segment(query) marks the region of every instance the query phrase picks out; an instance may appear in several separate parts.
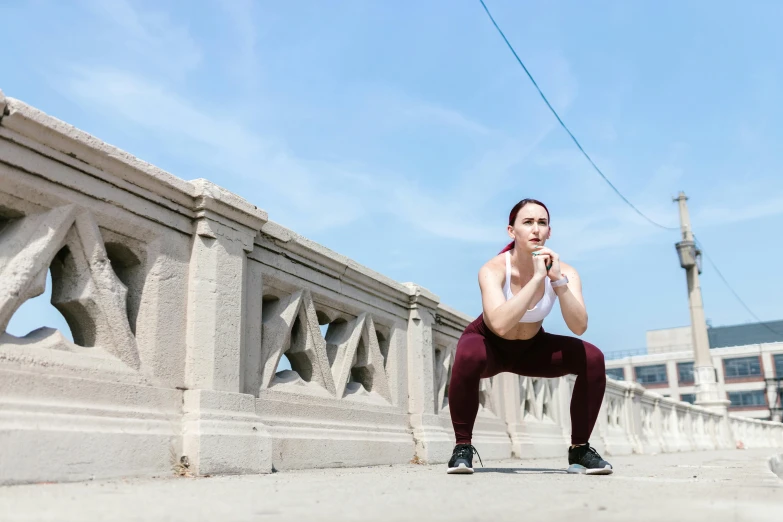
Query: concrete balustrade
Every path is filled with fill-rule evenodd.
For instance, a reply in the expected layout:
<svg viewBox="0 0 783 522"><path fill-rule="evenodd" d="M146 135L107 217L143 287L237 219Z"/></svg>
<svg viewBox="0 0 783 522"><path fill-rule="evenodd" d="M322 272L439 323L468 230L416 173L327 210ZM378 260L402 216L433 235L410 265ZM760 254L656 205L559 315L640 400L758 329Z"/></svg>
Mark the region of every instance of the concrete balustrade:
<svg viewBox="0 0 783 522"><path fill-rule="evenodd" d="M395 282L272 222L264 211L206 180L184 181L0 93L0 466L0 483L76 480L117 476L170 474L263 473L278 469L447 461L454 443L449 414L448 385L460 334L472 318L441 304L438 297L419 285ZM667 452L736 447L783 447L783 424L717 414L646 391L641 385L609 380L592 443L608 455ZM563 456L570 437L569 403L574 378L542 379L505 374L482 380L474 443L484 458ZM52 303L69 322L73 343L54 329L42 328L18 338L5 331L12 316L24 302L44 292L48 273L52 278ZM283 356L290 362L291 370L277 371Z"/></svg>

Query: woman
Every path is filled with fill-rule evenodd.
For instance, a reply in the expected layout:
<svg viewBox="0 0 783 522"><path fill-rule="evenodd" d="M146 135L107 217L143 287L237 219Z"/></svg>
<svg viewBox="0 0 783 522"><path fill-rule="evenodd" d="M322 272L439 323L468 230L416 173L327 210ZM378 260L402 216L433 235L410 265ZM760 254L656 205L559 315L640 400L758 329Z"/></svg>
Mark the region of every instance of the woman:
<svg viewBox="0 0 783 522"><path fill-rule="evenodd" d="M449 406L457 443L448 465L448 473L473 473L472 456L476 451L471 442L472 431L479 405L479 381L502 372L511 372L523 376L554 378L569 374L577 375L571 402L572 440L568 453L569 473L610 474L613 468L590 446L588 441L600 410L606 384L604 356L598 348L577 338L550 334L543 331L542 324L558 298L564 320L571 331L580 336L587 330L587 314L582 296L579 275L574 268L560 261L559 256L544 245L551 235L549 211L543 203L532 199L525 199L516 204L509 215L508 234L513 240L501 253L483 266L478 273L484 313L467 327L459 340L449 388Z"/></svg>

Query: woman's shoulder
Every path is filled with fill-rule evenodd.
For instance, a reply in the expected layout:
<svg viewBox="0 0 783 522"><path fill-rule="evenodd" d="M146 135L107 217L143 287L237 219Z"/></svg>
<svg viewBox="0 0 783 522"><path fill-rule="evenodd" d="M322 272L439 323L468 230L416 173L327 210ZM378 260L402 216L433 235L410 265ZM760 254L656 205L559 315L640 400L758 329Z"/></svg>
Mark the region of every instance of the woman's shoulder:
<svg viewBox="0 0 783 522"><path fill-rule="evenodd" d="M562 273L568 276L572 279L579 277L577 270L571 265L561 261L560 264Z"/></svg>
<svg viewBox="0 0 783 522"><path fill-rule="evenodd" d="M505 261L504 254L499 254L488 261L479 269L479 277L498 278L505 278Z"/></svg>

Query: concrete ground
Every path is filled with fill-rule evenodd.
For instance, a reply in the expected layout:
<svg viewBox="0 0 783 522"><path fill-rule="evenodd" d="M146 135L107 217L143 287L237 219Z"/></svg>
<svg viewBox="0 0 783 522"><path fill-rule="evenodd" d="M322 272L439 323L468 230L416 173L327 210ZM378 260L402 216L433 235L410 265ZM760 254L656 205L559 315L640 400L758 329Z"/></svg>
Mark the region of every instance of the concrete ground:
<svg viewBox="0 0 783 522"><path fill-rule="evenodd" d="M565 459L485 462L483 470L476 459L477 473L471 476L446 475L444 466L402 465L361 468L280 472L268 475L200 478L133 479L82 483L29 485L0 488L0 520L5 521L184 521L332 521L463 520L630 521L780 521L783 510L783 481L771 472L768 461L775 450L728 451L612 457L615 473L609 476L582 476L565 474Z"/></svg>

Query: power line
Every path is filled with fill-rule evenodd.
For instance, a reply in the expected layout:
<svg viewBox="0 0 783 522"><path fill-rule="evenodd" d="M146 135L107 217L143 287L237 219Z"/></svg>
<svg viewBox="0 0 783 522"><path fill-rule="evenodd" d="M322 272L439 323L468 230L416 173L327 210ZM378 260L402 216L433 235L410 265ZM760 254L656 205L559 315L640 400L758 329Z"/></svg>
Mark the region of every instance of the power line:
<svg viewBox="0 0 783 522"><path fill-rule="evenodd" d="M644 214L621 193L604 174L581 145L577 138L573 134L553 107L503 32L497 23L483 0L479 0L487 15L498 32L530 80L549 109L583 155L595 170L620 198L638 214L655 226L667 230L679 230L679 227L667 227L656 222ZM734 290L698 241L694 236L701 249L703 254L720 278L735 297L755 320L776 335L783 335L782 333L775 330L761 320L747 305Z"/></svg>
<svg viewBox="0 0 783 522"><path fill-rule="evenodd" d="M483 0L479 0L491 21L522 68L540 95L563 129L564 129L593 168L624 202L630 206L634 211L653 225L666 230L679 230L679 227L667 227L656 222L644 214L623 195L609 180L584 149L574 135L565 124L548 100L527 68L522 61L513 47L500 28Z"/></svg>
<svg viewBox="0 0 783 522"><path fill-rule="evenodd" d="M783 332L780 332L772 328L760 319L741 298L723 275L714 262L705 251L704 247L694 234L694 239L702 254L708 261L719 277L739 302L754 319L760 324L776 335L783 335Z"/></svg>

